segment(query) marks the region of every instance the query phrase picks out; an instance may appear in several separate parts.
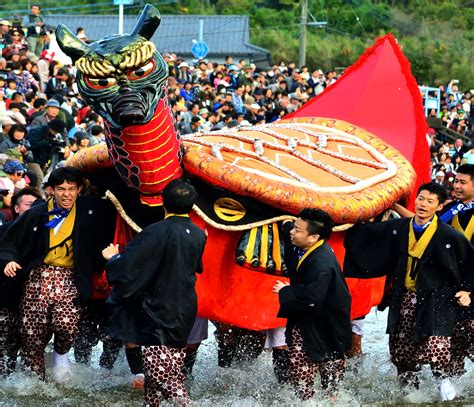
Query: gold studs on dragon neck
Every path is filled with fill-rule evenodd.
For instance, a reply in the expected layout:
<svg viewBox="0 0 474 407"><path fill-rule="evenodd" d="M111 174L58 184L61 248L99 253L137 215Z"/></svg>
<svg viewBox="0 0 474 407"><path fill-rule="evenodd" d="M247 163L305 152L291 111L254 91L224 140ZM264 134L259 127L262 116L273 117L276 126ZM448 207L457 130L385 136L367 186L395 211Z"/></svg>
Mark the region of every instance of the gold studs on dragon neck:
<svg viewBox="0 0 474 407"><path fill-rule="evenodd" d="M141 66L152 57L156 49L155 45L149 41L144 41L137 47L121 54L122 58L117 65L110 60L96 54L94 55L87 55L77 60L75 64L76 68L85 75L93 77L107 77L114 73L119 73L128 69Z"/></svg>

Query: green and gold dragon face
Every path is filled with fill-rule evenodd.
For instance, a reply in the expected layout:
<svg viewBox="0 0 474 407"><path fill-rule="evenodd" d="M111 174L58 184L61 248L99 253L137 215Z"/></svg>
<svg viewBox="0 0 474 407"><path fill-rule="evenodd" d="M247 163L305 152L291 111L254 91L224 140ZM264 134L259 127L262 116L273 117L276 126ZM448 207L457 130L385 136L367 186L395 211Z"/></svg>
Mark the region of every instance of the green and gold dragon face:
<svg viewBox="0 0 474 407"><path fill-rule="evenodd" d="M144 9L132 33L121 35L110 35L89 45L82 42L68 29L64 25L59 25L56 30L56 35L59 46L73 61L77 70L77 80L79 91L87 103L97 112L114 128L120 128L132 125L146 123L152 118L158 103L164 95L163 86L168 75L167 65L150 40L161 21L159 13L154 7L147 5Z"/></svg>

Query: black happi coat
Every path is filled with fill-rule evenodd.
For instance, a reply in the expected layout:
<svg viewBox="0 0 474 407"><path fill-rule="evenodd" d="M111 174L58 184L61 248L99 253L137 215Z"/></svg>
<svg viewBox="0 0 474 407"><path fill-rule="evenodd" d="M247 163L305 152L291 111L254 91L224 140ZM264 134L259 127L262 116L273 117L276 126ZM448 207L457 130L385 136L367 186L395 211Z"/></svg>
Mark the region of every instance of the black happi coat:
<svg viewBox="0 0 474 407"><path fill-rule="evenodd" d="M298 260L295 248L289 241L289 230L291 230L291 224L285 224L285 261L289 271L290 285L281 289L279 294L280 306L278 316L287 318L286 340L289 346L292 342L291 334L293 327L298 326L301 331L304 349L314 361L319 362L343 358L351 343L350 311L351 299L348 288L338 262L330 246L326 243L316 249L307 256L296 271Z"/></svg>
<svg viewBox="0 0 474 407"><path fill-rule="evenodd" d="M100 272L105 267L105 261L101 254L102 249L108 245L113 238L115 217L115 210L111 202L92 196L79 196L76 202L76 216L72 234L73 246L74 274L74 281L79 293L79 303L85 304L90 298L92 293L92 272ZM8 262L15 261L23 267L13 279L24 279L31 269L42 264L49 251L49 243L50 229L44 225L49 221L47 202L34 205L9 226L0 243L0 284L11 284L12 279L4 275L3 270ZM8 308L13 308L16 304L12 303Z"/></svg>
<svg viewBox="0 0 474 407"><path fill-rule="evenodd" d="M114 286L109 298L108 302L116 305L112 307L112 315L109 321L109 330L111 334L128 342L143 345L163 345L180 348L185 346L197 313L197 296L195 291L196 273L202 273L202 259L206 238L204 232L187 217L172 216L162 221L148 226L131 241L123 253L115 256L108 262L106 268L108 281Z"/></svg>
<svg viewBox="0 0 474 407"><path fill-rule="evenodd" d="M472 280L474 271L472 267L473 251L469 242L462 234L438 220L438 227L417 266L416 293L417 297L415 330L412 337L416 341L429 336L451 336L456 318L461 308L456 302L455 293L460 290L472 290ZM347 277L367 278L386 276L392 283L388 320L387 333L395 334L400 314L402 298L406 291L405 280L408 255L408 242L410 218L354 226L347 232L344 244L346 249L344 272Z"/></svg>

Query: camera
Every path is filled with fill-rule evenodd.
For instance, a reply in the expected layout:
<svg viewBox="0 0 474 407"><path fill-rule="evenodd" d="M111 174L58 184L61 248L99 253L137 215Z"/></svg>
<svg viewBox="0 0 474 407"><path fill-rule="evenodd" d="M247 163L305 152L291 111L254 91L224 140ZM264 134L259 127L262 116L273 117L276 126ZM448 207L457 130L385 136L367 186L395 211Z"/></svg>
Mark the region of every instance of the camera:
<svg viewBox="0 0 474 407"><path fill-rule="evenodd" d="M31 145L29 141L25 139L21 139L23 140L20 140L18 144L20 145L18 146L22 146L26 148L27 149L31 149Z"/></svg>
<svg viewBox="0 0 474 407"><path fill-rule="evenodd" d="M0 189L0 195L2 196L6 196L11 192L7 189Z"/></svg>
<svg viewBox="0 0 474 407"><path fill-rule="evenodd" d="M51 143L55 145L60 147L64 147L66 144L62 134L60 133L55 133L50 139Z"/></svg>

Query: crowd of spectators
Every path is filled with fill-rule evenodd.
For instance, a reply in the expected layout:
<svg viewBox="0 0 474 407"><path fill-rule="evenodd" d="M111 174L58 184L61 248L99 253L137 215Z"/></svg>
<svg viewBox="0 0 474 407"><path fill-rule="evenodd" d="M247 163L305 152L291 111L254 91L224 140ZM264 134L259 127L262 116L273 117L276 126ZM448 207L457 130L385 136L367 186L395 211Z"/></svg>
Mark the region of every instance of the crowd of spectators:
<svg viewBox="0 0 474 407"><path fill-rule="evenodd" d="M13 24L6 20L0 21L0 118L0 165L14 159L24 167L23 176L31 186L40 187L45 174L58 163L80 150L105 141L103 120L83 102L77 91L74 67L61 65L49 49L52 33L43 20L40 6L34 4L29 15ZM201 60L191 63L172 53L164 53L163 57L169 68L168 99L181 134L266 123L272 122L299 108L338 79L337 73L284 62L262 69L245 60L235 60L229 55L223 63ZM456 82L452 80L446 88L439 87L442 95L441 113L430 112L429 116L439 116L444 125L471 139L473 127L471 104L473 96L470 92L461 93ZM443 172L446 187L461 162L473 163L471 144L461 139L452 144L432 133L429 139L432 151L433 179L439 180ZM83 41L88 42L85 30L78 27L76 35ZM0 203L7 206L13 190ZM0 180L8 177L4 170ZM0 192L7 189L0 184Z"/></svg>
<svg viewBox="0 0 474 407"><path fill-rule="evenodd" d="M431 127L428 131L428 140L430 145L431 159L431 174L432 180L444 186L448 192L452 190L452 183L456 174L457 168L462 164L474 164L474 111L471 107L474 100L474 95L472 91L460 92L457 80L452 80L446 87L442 86L439 87L440 96L440 108L438 113L435 109L430 110L428 114L428 119L439 119L441 123L441 128L435 129ZM445 132L439 130L444 128L451 130L451 137L447 137Z"/></svg>

